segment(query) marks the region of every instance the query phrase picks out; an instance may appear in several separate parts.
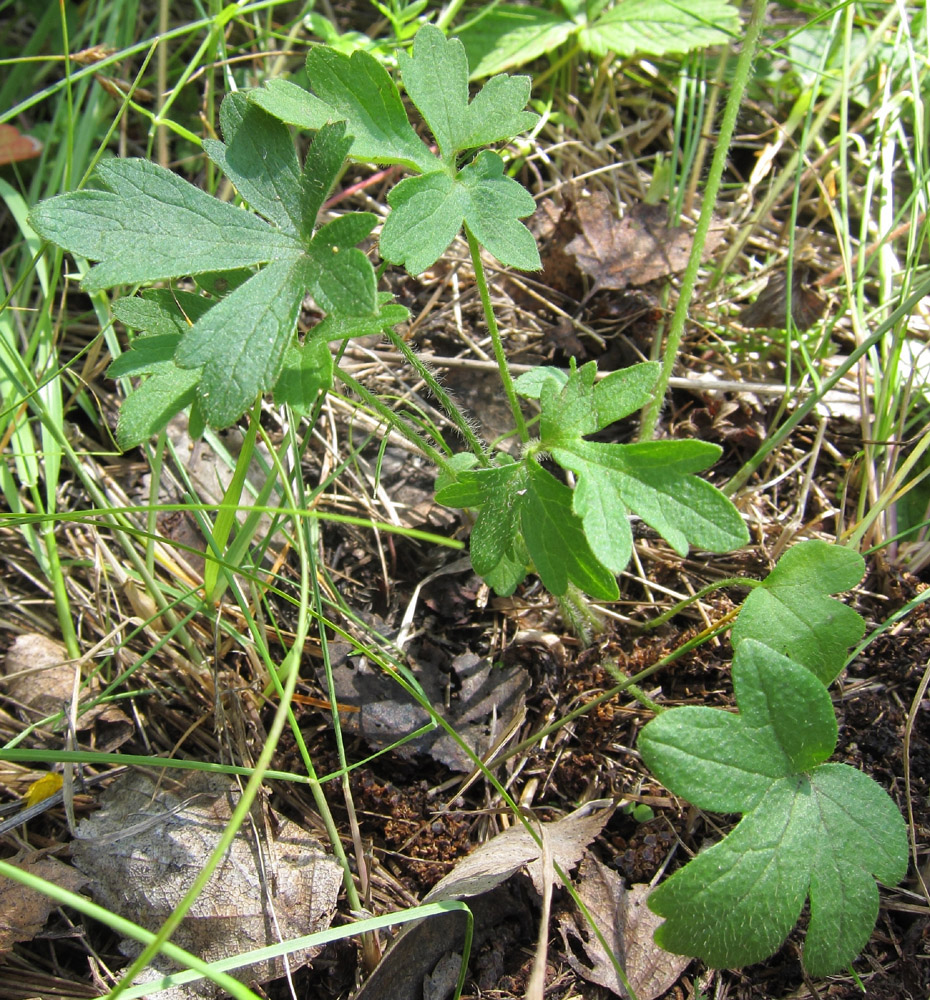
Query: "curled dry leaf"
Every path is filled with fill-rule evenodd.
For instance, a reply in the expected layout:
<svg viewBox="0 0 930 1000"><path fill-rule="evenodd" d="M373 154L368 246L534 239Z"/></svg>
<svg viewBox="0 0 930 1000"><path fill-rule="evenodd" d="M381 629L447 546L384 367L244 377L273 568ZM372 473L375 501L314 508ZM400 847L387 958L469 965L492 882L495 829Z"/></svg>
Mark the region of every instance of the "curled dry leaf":
<svg viewBox="0 0 930 1000"><path fill-rule="evenodd" d="M544 883L541 847L522 824L511 828L481 845L455 865L451 872L438 882L424 899L424 903L468 897L494 888L525 866L538 893L542 894ZM613 810L609 808L592 812L590 804L561 819L544 825L547 833L551 860L566 873L574 869L587 847L600 832Z"/></svg>
<svg viewBox="0 0 930 1000"><path fill-rule="evenodd" d="M0 955L10 951L14 943L32 940L41 932L50 914L59 904L43 893L0 875ZM36 876L72 892L79 892L87 882L87 878L73 868L51 857L10 858L7 863L23 871Z"/></svg>
<svg viewBox="0 0 930 1000"><path fill-rule="evenodd" d="M621 220L616 219L607 193L598 191L577 203L577 212L581 233L567 245L566 251L575 255L579 269L594 280L590 294L603 289L622 289L630 285L639 285L680 272L686 266L694 237L690 230L680 226L668 226L666 207L641 203L631 206ZM711 225L703 250L704 257L709 256L724 238L724 223L716 222Z"/></svg>
<svg viewBox="0 0 930 1000"><path fill-rule="evenodd" d="M650 889L641 883L625 888L622 878L591 855L587 855L580 866L577 878L578 893L623 969L638 1000L652 1000L666 994L690 962L688 958L666 952L654 943L653 932L662 920L649 910L646 902ZM581 913L559 917L559 926L569 964L580 975L622 997L627 996L609 956ZM574 941L587 957L587 964L576 957L578 949L571 947Z"/></svg>
<svg viewBox="0 0 930 1000"><path fill-rule="evenodd" d="M74 864L92 880L91 890L99 903L155 932L179 903L217 844L238 799L238 790L225 776L190 773L179 782L163 775L161 788L146 774L132 773L117 781L104 793L102 810L81 823L73 848ZM328 927L342 880L342 869L324 850L321 844L290 821L276 816L274 836L254 838L247 822L171 940L207 961L214 961ZM283 962L276 960L256 964L243 971L249 980L262 983L284 974ZM171 1000L217 995L211 983L205 981L158 994ZM316 953L308 949L287 956L291 970L306 964ZM159 973L149 969L146 980L173 970L170 963L158 964ZM125 954L138 954L139 946L132 941L120 944Z"/></svg>

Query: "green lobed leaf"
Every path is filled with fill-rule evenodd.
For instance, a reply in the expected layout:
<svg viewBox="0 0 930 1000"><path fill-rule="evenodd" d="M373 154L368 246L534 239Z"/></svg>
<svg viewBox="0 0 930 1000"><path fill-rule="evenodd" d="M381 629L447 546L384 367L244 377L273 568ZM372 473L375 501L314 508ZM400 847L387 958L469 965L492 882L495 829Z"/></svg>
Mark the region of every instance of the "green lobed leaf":
<svg viewBox="0 0 930 1000"><path fill-rule="evenodd" d="M532 213L535 206L532 196L519 184L503 174L503 162L497 154L485 150L454 179L442 171L404 179L387 195L392 211L384 225L380 239L381 255L390 262L404 265L410 274L419 274L435 263L458 233L463 222L467 222L477 238L501 263L526 270L537 269L541 266L535 240L529 231L518 219Z"/></svg>
<svg viewBox="0 0 930 1000"><path fill-rule="evenodd" d="M746 640L758 640L776 652L786 654L809 670L825 685L829 685L844 666L848 649L864 635L865 621L853 609L828 595L856 587L864 574L865 564L861 556L851 549L814 539L801 542L788 550L762 584L753 590L744 602L731 633L732 644L735 650Z"/></svg>
<svg viewBox="0 0 930 1000"><path fill-rule="evenodd" d="M815 678L792 661L751 640L735 654L732 671L735 698L740 710L739 714L703 707L687 706L662 713L643 729L637 744L651 770L668 788L701 808L722 812L749 812L775 779L805 771L825 761L835 749L837 725L829 693Z"/></svg>
<svg viewBox="0 0 930 1000"><path fill-rule="evenodd" d="M464 206L464 220L482 245L502 263L523 270L540 270L541 263L535 239L528 229L517 220L532 214L535 209L535 202L531 194L517 182L503 173L504 163L500 156L485 149L469 164L460 171L458 181L469 194Z"/></svg>
<svg viewBox="0 0 930 1000"><path fill-rule="evenodd" d="M220 109L220 123L225 142L209 139L204 140L204 148L210 158L234 184L240 196L255 210L285 232L297 235L302 232L303 212L301 192L301 171L295 148L287 127L255 104L250 104L246 96L239 92L226 94Z"/></svg>
<svg viewBox="0 0 930 1000"><path fill-rule="evenodd" d="M446 37L437 27L426 24L417 32L411 54L398 51L398 62L405 89L431 129L444 159L451 162L456 152L508 139L534 126L539 116L524 110L531 88L529 78L500 76L490 81L469 105L467 56L460 40Z"/></svg>
<svg viewBox="0 0 930 1000"><path fill-rule="evenodd" d="M271 79L264 82L261 87L248 91L247 99L280 121L308 131L316 131L329 122L341 120L339 114L332 108L300 86L289 81L280 79Z"/></svg>
<svg viewBox="0 0 930 1000"><path fill-rule="evenodd" d="M474 570L501 596L510 596L527 575L531 561L521 534L520 521L521 499L527 488L525 463L517 463L502 455L503 466L484 469L472 468L478 459L472 453L464 452L451 457L447 470L437 478L436 500L447 506L476 509L478 513L470 537L470 557Z"/></svg>
<svg viewBox="0 0 930 1000"><path fill-rule="evenodd" d="M115 300L110 307L114 316L130 329L142 331L147 335L182 333L214 304L212 300L188 291L177 289L147 289L137 296L128 296Z"/></svg>
<svg viewBox="0 0 930 1000"><path fill-rule="evenodd" d="M651 894L648 906L665 920L654 937L667 950L697 957L713 967L737 967L761 961L778 949L798 919L805 898L810 897L811 916L803 958L809 974L820 977L842 970L866 944L879 909L875 878L890 886L898 883L907 871L908 845L905 823L892 800L872 779L844 764L821 764L836 743L836 725L828 692L808 670L749 638L735 652L733 672L739 715L703 708L672 709L656 717L642 731L637 744L645 762L668 788L702 807L746 814L726 839L699 854Z"/></svg>
<svg viewBox="0 0 930 1000"><path fill-rule="evenodd" d="M142 159L102 160L94 174L105 190L84 190L56 196L37 205L29 218L39 235L71 252L98 262L81 283L87 291L96 291L116 285L177 278L207 271L230 269L294 257L302 249L294 236L275 229L257 217L212 197L166 169Z"/></svg>
<svg viewBox="0 0 930 1000"><path fill-rule="evenodd" d="M345 136L345 124L340 122L320 127L307 152L300 180L301 216L299 227L300 233L306 240L311 237L320 211L326 198L341 173L352 142L351 137ZM359 229L356 238L348 240L348 244L353 246L368 236L376 220L372 213L355 213L342 218L356 219ZM371 225L366 231L362 220L371 219ZM347 232L343 235L347 238L352 235Z"/></svg>
<svg viewBox="0 0 930 1000"><path fill-rule="evenodd" d="M609 6L596 18L579 32L578 41L584 49L599 58L610 52L623 56L639 53L655 55L682 53L713 45L726 44L739 30L738 11L726 0L690 0L686 5L678 0L624 0Z"/></svg>
<svg viewBox="0 0 930 1000"><path fill-rule="evenodd" d="M404 179L392 188L387 197L391 212L384 224L379 242L380 253L384 259L394 264L403 265L411 275L420 274L438 260L460 230L464 216L466 195L462 185L458 184L446 172L434 172Z"/></svg>
<svg viewBox="0 0 930 1000"><path fill-rule="evenodd" d="M214 302L191 292L169 289L153 289L136 296L116 300L112 305L113 314L129 328L144 331L145 335L136 337L128 349L112 361L107 370L107 377L147 376L122 403L117 426L117 441L123 450L134 447L161 431L175 415L194 402L197 383L202 375L199 369L182 370L175 362L173 356L180 340L192 322L207 312Z"/></svg>
<svg viewBox="0 0 930 1000"><path fill-rule="evenodd" d="M370 213L353 213L334 220L318 230L307 251L306 279L311 291L321 308L328 312L336 312L351 316L372 316L377 314L378 304L374 270L366 255L353 245L369 233L375 222L375 216Z"/></svg>
<svg viewBox="0 0 930 1000"><path fill-rule="evenodd" d="M333 314L326 317L313 328L313 335L329 342L374 335L409 320L409 310L397 303L386 303L380 305L378 314L358 316Z"/></svg>
<svg viewBox="0 0 930 1000"><path fill-rule="evenodd" d="M143 337L137 337L131 347L111 362L107 369L107 377L114 379L124 377L155 373L166 368L175 366L174 353L183 334L179 331L168 333L159 333Z"/></svg>
<svg viewBox="0 0 930 1000"><path fill-rule="evenodd" d="M234 422L255 400L259 394L273 387L282 369L285 351L293 336L305 288L310 282L307 260L274 262L220 301L184 335L175 355L176 362L183 368L203 367L202 379L198 387L198 397L206 420L212 427L223 428Z"/></svg>
<svg viewBox="0 0 930 1000"><path fill-rule="evenodd" d="M566 593L569 581L594 598L609 601L618 600L619 591L615 577L598 559L586 539L583 525L572 509L572 491L531 459L527 464L527 487L521 496L521 526L526 548L543 583L552 594L560 596Z"/></svg>
<svg viewBox="0 0 930 1000"><path fill-rule="evenodd" d="M500 4L472 21L470 25L457 33L465 47L473 79L481 78L529 63L550 53L564 43L579 28L573 21L558 13L544 8L510 4Z"/></svg>
<svg viewBox="0 0 930 1000"><path fill-rule="evenodd" d="M537 396L543 407L540 430L541 436L548 441L577 438L597 431L641 408L651 400L660 369L658 362L647 362L613 372L599 382L595 381L597 370L596 363L592 361L584 365L564 381L552 379L540 384ZM714 452L711 459L699 468L705 468L719 453ZM518 388L522 395L529 394Z"/></svg>
<svg viewBox="0 0 930 1000"><path fill-rule="evenodd" d="M149 368L153 373L125 399L121 405L117 426L117 440L121 449L126 450L136 446L162 431L171 419L184 408L195 402L196 388L201 376L200 370L185 370L169 361ZM142 341L156 338L142 338Z"/></svg>
<svg viewBox="0 0 930 1000"><path fill-rule="evenodd" d="M748 542L748 532L738 511L719 490L692 474L710 466L720 453L718 446L698 441L667 441L615 444L587 441L582 435L597 432L649 400L658 370L651 362L612 375L596 384L596 369L591 362L566 378L541 378L520 384L523 395L539 394L541 445L561 466L577 474L572 510L581 519L588 542L596 558L613 573L623 571L632 553L632 536L627 517L631 510L659 532L680 554L686 555L690 544L712 551L729 551Z"/></svg>

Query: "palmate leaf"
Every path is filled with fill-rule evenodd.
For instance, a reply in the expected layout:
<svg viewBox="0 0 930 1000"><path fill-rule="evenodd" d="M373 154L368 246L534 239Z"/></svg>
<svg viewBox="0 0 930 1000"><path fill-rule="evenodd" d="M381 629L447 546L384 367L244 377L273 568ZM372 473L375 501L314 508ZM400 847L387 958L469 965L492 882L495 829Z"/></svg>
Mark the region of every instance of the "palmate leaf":
<svg viewBox="0 0 930 1000"><path fill-rule="evenodd" d="M312 48L307 58L307 71L315 95L287 81L272 80L247 95L249 100L280 120L308 130L316 130L331 122L344 121L352 143L348 154L354 159L386 164L399 164L416 171L429 171L436 168L436 159L411 126L395 84L381 64L372 55L360 50L348 56L323 46Z"/></svg>
<svg viewBox="0 0 930 1000"><path fill-rule="evenodd" d="M625 568L632 553L632 535L627 515L632 511L656 530L683 556L691 545L718 552L733 550L748 542L748 532L736 508L718 489L693 474L710 466L721 453L717 445L691 440L612 444L588 441L584 437L643 406L649 399L658 374L657 363L646 363L613 373L599 383L595 381L596 365L592 362L569 374L529 373L515 381L519 394L540 400L540 447L551 454L557 463L577 475L572 508L583 523L585 535L596 558L615 574Z"/></svg>
<svg viewBox="0 0 930 1000"><path fill-rule="evenodd" d="M855 610L828 595L854 588L865 572L864 559L852 549L813 539L802 542L788 550L765 580L746 598L731 632L731 641L735 650L746 639L758 640L776 652L787 655L813 672L824 685L829 685L843 668L848 648L862 638L866 623Z"/></svg>
<svg viewBox="0 0 930 1000"><path fill-rule="evenodd" d="M733 665L734 691L740 715L696 706L665 711L642 729L637 746L645 762L667 788L704 809L745 814L726 839L699 854L652 893L648 906L666 920L656 932L656 942L671 952L698 957L713 967L737 967L761 961L776 951L796 923L805 899L810 897L811 915L803 956L805 968L815 977L842 970L866 944L879 910L876 880L895 886L907 872L908 846L905 824L895 804L876 782L848 765L824 763L835 747L837 728L828 691L809 670L752 639L745 639L736 650Z"/></svg>
<svg viewBox="0 0 930 1000"><path fill-rule="evenodd" d="M225 142L206 141L207 153L226 172L243 198L265 219L211 197L170 172L141 159L103 161L96 176L104 189L73 192L39 204L33 214L38 232L73 253L99 261L84 280L84 288L95 290L119 284L197 276L214 298L164 291L161 296L174 296L176 308L163 308L166 299L133 299L116 309L128 325L178 337L173 359L147 371L137 365L132 372L148 378L127 400L118 435L123 446L140 442L196 396L199 414L214 427L225 427L237 419L261 394L275 387L294 336L301 303L308 290L328 318L396 321L397 312L380 311L373 265L355 245L369 235L377 219L371 212L346 215L315 230L317 214L340 171L351 143L342 122L321 126L309 150L302 170L287 127L238 93L225 99L220 113ZM156 347L151 343L122 365L143 364ZM130 373L118 364L114 372Z"/></svg>
<svg viewBox="0 0 930 1000"><path fill-rule="evenodd" d="M415 36L412 54L398 51L398 62L405 89L431 129L443 158L450 163L457 152L480 147L512 137L534 127L539 115L524 110L530 95L531 85L529 77L498 76L489 81L469 104L468 65L464 47L458 39L447 39L439 29L431 25L424 25Z"/></svg>
<svg viewBox="0 0 930 1000"><path fill-rule="evenodd" d="M524 109L530 94L529 78L496 76L469 102L467 61L461 41L446 38L435 26L425 25L417 32L411 54L397 54L405 88L435 137L441 154L437 158L417 136L409 122L399 91L384 68L369 54L357 50L350 57L321 45L308 54L307 69L314 95L276 80L249 94L249 100L288 123L315 130L328 121L344 121L352 141L347 155L371 162L400 164L418 175L399 182L387 196L392 211L383 228L379 246L383 258L417 275L437 261L465 223L484 247L504 264L526 270L540 269L540 259L534 238L520 220L535 210L534 198L518 183L505 175L503 159L486 149L459 170L456 158L463 152L512 137L536 124L538 116Z"/></svg>
<svg viewBox="0 0 930 1000"><path fill-rule="evenodd" d="M392 263L403 264L410 274L418 274L430 267L442 254L466 222L484 246L504 264L526 270L538 269L541 265L535 238L518 219L532 214L536 205L531 195L517 182L503 174L503 160L494 152L484 151L455 178L442 171L404 179L387 195L392 211L382 230L380 248L383 257Z"/></svg>
<svg viewBox="0 0 930 1000"><path fill-rule="evenodd" d="M286 129L267 127L267 115L257 107L250 104L242 93L230 93L223 100L220 111L220 120L224 142L210 139L204 140L204 148L211 159L234 184L240 196L254 209L283 231L299 236L303 231L303 210L300 185L301 169L294 145ZM311 226L315 218L315 211L310 220Z"/></svg>

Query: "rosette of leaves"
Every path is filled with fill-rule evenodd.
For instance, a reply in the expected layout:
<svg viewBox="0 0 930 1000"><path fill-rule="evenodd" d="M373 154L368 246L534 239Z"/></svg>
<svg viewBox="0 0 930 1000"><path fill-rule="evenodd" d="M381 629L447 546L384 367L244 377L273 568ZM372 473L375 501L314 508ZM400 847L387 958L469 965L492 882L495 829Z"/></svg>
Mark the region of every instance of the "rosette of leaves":
<svg viewBox="0 0 930 1000"><path fill-rule="evenodd" d="M673 440L623 444L591 441L589 437L644 406L659 376L659 364L650 362L617 371L596 382L596 364L592 362L570 372L544 366L521 375L514 385L521 396L540 401L539 439L529 444L521 461L504 458L494 468L479 468L473 455L456 456L456 469L437 480L437 502L478 511L469 546L474 569L500 594L510 594L532 569L551 593L562 597L571 583L598 600L615 600L619 595L615 577L631 559L633 538L628 515L635 514L661 534L678 553L686 555L690 545L721 553L747 543L749 534L738 511L720 491L694 474L707 468L721 455L719 446L694 440ZM556 478L542 463L545 454L576 477L574 488Z"/></svg>
<svg viewBox="0 0 930 1000"><path fill-rule="evenodd" d="M112 376L139 376L144 380L127 403L118 428L118 441L125 449L160 430L175 413L193 403L195 424L222 428L236 421L263 392L274 390L277 400L305 409L316 388L325 388L330 372L320 343L377 331L406 319L407 311L378 297L373 266L357 245L369 235L377 219L372 213L352 213L318 226L317 215L342 166L351 143L341 122L320 127L301 167L288 128L238 94L227 95L219 116L225 141L205 140L206 153L227 175L250 210L217 200L168 170L140 158L101 161L94 176L95 187L58 196L36 205L30 220L39 235L79 257L97 261L81 282L89 293L118 285L195 278L202 291L193 296L175 295L141 300L146 304L117 306L115 314L141 333L128 352L113 364ZM297 318L307 291L327 317L302 344L296 338Z"/></svg>

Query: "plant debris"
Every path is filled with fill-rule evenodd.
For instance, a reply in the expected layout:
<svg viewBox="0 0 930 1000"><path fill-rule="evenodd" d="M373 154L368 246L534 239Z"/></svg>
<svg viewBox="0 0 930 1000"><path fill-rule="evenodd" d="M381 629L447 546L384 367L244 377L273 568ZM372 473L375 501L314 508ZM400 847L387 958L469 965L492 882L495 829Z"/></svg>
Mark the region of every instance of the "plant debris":
<svg viewBox="0 0 930 1000"><path fill-rule="evenodd" d="M101 812L81 822L73 849L74 865L90 879L94 898L114 911L155 932L177 906L206 862L227 825L239 792L226 776L189 772L179 781L164 775L160 784L142 772L133 772L115 782L104 794ZM245 824L171 940L210 962L328 927L342 881L342 870L318 842L290 821L272 814L274 834L254 836L254 826ZM171 1000L218 995L212 983L204 982L158 994ZM279 959L254 965L247 970L250 979L262 983L284 974L284 963ZM287 956L292 971L309 961L316 952L306 949ZM157 978L172 970L172 964L158 958L144 978ZM123 941L120 949L131 957L142 949L135 941Z"/></svg>
<svg viewBox="0 0 930 1000"><path fill-rule="evenodd" d="M629 285L640 285L678 273L686 267L694 234L683 226L669 226L665 206L640 203L630 206L622 219L618 220L614 214L608 194L598 191L579 201L576 209L581 232L566 246L566 252L574 255L581 270L594 280L589 296L602 289L623 289ZM711 225L703 250L704 257L710 256L723 239L725 228L723 221Z"/></svg>

